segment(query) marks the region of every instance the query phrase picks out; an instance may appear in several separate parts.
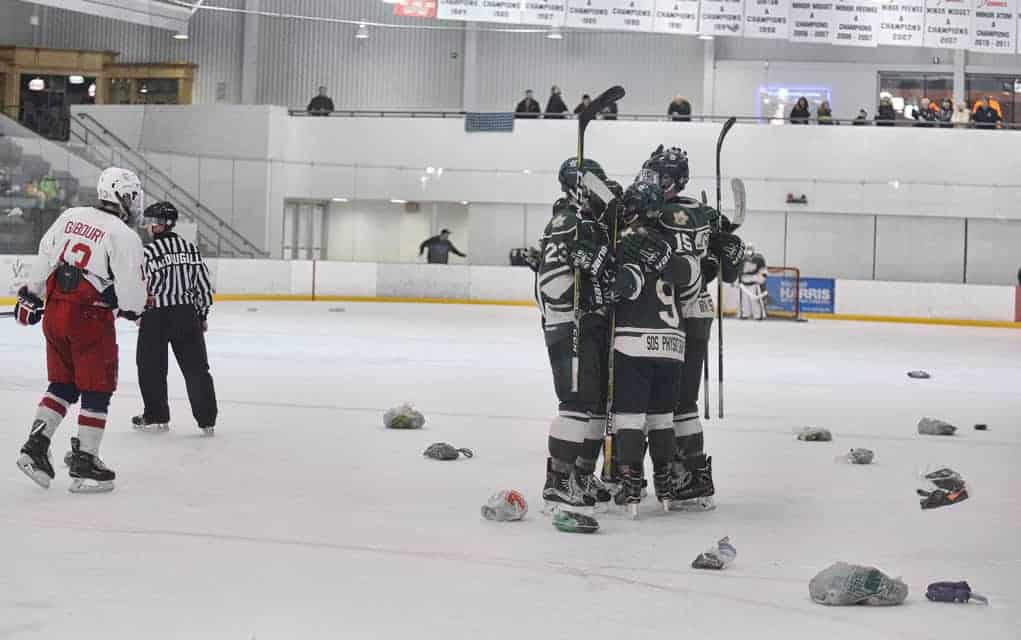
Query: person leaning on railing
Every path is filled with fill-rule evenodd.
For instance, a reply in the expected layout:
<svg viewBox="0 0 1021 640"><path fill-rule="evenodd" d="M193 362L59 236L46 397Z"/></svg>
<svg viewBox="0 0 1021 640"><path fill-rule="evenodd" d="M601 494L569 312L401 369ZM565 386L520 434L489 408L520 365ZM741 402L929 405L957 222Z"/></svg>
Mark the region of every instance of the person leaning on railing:
<svg viewBox="0 0 1021 640"><path fill-rule="evenodd" d="M809 104L806 98L802 96L797 101L790 114L790 120L791 124L808 124L810 116Z"/></svg>
<svg viewBox="0 0 1021 640"><path fill-rule="evenodd" d="M569 110L562 97L560 87L554 84L551 89L551 94L548 100L545 111L545 118L561 119L565 118Z"/></svg>
<svg viewBox="0 0 1021 640"><path fill-rule="evenodd" d="M668 106L667 114L673 121L680 122L691 122L691 105L689 101L680 95L676 95Z"/></svg>
<svg viewBox="0 0 1021 640"><path fill-rule="evenodd" d="M318 94L311 100L306 109L309 115L314 116L329 116L335 109L333 101L327 94L327 87L321 85L318 89Z"/></svg>
<svg viewBox="0 0 1021 640"><path fill-rule="evenodd" d="M980 99L974 111L973 118L976 128L990 129L999 127L1002 121L1002 117L998 111L985 99Z"/></svg>
<svg viewBox="0 0 1021 640"><path fill-rule="evenodd" d="M817 111L817 120L819 125L834 125L839 123L834 120L830 104L828 101L823 101L820 105Z"/></svg>

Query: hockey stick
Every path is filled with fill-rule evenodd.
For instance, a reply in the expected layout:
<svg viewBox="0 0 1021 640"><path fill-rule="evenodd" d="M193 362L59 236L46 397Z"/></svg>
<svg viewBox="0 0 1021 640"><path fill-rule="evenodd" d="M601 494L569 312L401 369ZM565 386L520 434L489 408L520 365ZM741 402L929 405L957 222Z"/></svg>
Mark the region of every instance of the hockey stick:
<svg viewBox="0 0 1021 640"><path fill-rule="evenodd" d="M12 312L0 312L0 317L13 317L15 316L15 312L11 311Z"/></svg>
<svg viewBox="0 0 1021 640"><path fill-rule="evenodd" d="M742 226L746 217L746 192L744 182L739 178L732 178L731 184L734 200L734 216L732 217L729 231L734 231Z"/></svg>
<svg viewBox="0 0 1021 640"><path fill-rule="evenodd" d="M708 361L708 352L703 360L703 396L704 418L710 420L710 402L709 379L710 375ZM701 200L703 205L708 205L708 198L706 190L701 190Z"/></svg>
<svg viewBox="0 0 1021 640"><path fill-rule="evenodd" d="M584 161L584 148L585 134L588 126L604 108L622 98L625 94L625 90L619 86L613 86L598 96L578 117L578 131L576 165L579 176L583 173ZM578 269L574 269L573 284L573 299L574 319L572 337L572 392L577 393L578 389L580 329L580 277ZM576 225L575 238L576 243L579 238L580 225Z"/></svg>
<svg viewBox="0 0 1021 640"><path fill-rule="evenodd" d="M724 347L723 332L723 298L722 275L722 256L719 256L720 260L721 270L717 278L717 324L718 346L718 392L719 418L724 419L724 401L723 392L724 382L723 351ZM736 117L730 117L723 125L716 145L716 203L719 216L717 225L722 225L722 180L721 157L724 140L737 121Z"/></svg>

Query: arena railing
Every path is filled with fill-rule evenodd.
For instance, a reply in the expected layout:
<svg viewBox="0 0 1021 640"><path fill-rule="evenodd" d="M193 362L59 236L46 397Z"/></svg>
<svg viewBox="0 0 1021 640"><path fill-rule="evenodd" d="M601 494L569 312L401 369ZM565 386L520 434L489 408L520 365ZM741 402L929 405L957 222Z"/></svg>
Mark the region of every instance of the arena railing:
<svg viewBox="0 0 1021 640"><path fill-rule="evenodd" d="M936 121L918 121L901 117L893 121L870 118L863 120L834 118L822 124L812 115L807 122L794 122L788 117L783 118L759 116L737 116L737 122L748 124L773 125L787 124L832 126L830 125L861 126L908 127L943 129L960 128L988 130L993 129L1016 130L1021 129L1021 123L1001 123L995 127L973 123L959 124ZM337 109L326 115L311 113L303 109L289 109L288 114L293 117L374 118L394 118L455 119L464 118L468 112L461 110L413 109ZM725 115L694 114L679 118L661 114L617 113L604 120L655 122L674 122L681 124L692 122L722 123L730 117ZM548 116L540 114L516 118L522 120L572 120L577 117L571 112Z"/></svg>

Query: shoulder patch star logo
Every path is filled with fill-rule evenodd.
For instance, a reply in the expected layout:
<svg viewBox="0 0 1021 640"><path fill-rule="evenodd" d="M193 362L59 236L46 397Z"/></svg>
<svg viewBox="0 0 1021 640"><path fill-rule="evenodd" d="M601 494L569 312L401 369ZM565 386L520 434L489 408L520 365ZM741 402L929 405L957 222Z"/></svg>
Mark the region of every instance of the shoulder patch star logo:
<svg viewBox="0 0 1021 640"><path fill-rule="evenodd" d="M675 211L673 214L674 224L681 226L687 226L689 222L688 214L684 211Z"/></svg>
<svg viewBox="0 0 1021 640"><path fill-rule="evenodd" d="M554 227L560 227L564 225L566 221L566 217L562 214L558 214L552 219L552 223Z"/></svg>

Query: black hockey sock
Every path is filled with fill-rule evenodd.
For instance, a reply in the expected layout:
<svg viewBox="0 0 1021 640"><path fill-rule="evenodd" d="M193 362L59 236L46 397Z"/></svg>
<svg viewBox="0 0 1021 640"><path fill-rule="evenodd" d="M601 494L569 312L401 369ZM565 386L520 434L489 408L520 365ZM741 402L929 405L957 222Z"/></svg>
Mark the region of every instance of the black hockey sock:
<svg viewBox="0 0 1021 640"><path fill-rule="evenodd" d="M579 460L591 461L592 466L594 467L598 459L604 443L602 439L586 439L580 446Z"/></svg>
<svg viewBox="0 0 1021 640"><path fill-rule="evenodd" d="M697 433L676 438L677 453L684 458L690 458L703 454L704 442L704 436L702 432Z"/></svg>
<svg viewBox="0 0 1021 640"><path fill-rule="evenodd" d="M675 458L677 450L672 429L654 430L648 433L649 450L655 469L662 469L670 466Z"/></svg>
<svg viewBox="0 0 1021 640"><path fill-rule="evenodd" d="M571 442L550 436L548 438L548 446L550 457L556 460L565 462L573 466L582 451L582 443Z"/></svg>
<svg viewBox="0 0 1021 640"><path fill-rule="evenodd" d="M636 461L640 461L644 458L645 450L645 439L643 431L635 429L621 429L617 431L615 438L615 448L617 460L622 464L627 461L633 464Z"/></svg>

